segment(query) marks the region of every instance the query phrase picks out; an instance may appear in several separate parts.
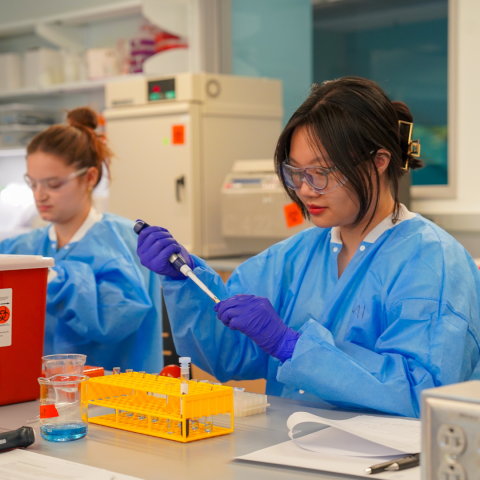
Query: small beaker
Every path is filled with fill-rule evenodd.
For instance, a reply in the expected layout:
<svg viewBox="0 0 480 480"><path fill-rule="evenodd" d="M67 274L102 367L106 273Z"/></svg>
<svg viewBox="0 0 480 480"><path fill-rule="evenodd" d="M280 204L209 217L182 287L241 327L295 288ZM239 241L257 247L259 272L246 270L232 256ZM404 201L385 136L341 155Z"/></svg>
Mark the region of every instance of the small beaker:
<svg viewBox="0 0 480 480"><path fill-rule="evenodd" d="M42 357L42 374L47 378L49 378L59 374L72 375L83 375L84 367L86 360L86 355L78 354L55 354Z"/></svg>
<svg viewBox="0 0 480 480"><path fill-rule="evenodd" d="M75 440L82 438L87 435L88 423L88 408L85 408L81 401L82 393L89 378L83 375L56 375L49 378L40 377L38 381L40 385L40 429L41 435L45 440L57 442L63 442Z"/></svg>

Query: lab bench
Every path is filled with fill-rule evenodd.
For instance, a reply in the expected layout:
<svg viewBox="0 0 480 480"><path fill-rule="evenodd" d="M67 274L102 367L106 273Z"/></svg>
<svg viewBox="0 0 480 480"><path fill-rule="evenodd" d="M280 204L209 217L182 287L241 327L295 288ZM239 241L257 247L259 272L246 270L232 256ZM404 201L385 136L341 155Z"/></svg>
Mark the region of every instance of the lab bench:
<svg viewBox="0 0 480 480"><path fill-rule="evenodd" d="M339 475L287 467L234 460L236 457L289 440L286 422L291 414L298 411L304 411L320 415L322 411L311 404L277 397L269 396L268 400L271 405L265 413L235 419L235 430L233 434L186 444L91 424L86 438L69 443L50 443L41 438L38 426L34 426L37 440L28 451L105 469L143 479L176 479L243 480L247 478L251 480L278 480L312 478L327 480L339 479ZM38 416L39 402L28 402L19 404L0 407L0 431L4 431L16 429L25 424L27 419ZM340 419L357 415L336 409L330 409L329 416Z"/></svg>

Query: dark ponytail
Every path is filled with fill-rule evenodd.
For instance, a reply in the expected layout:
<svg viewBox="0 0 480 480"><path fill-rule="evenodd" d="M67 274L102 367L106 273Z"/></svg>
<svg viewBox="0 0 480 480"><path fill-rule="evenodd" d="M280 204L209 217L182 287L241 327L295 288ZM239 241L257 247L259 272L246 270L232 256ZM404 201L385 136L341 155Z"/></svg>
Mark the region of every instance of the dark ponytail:
<svg viewBox="0 0 480 480"><path fill-rule="evenodd" d="M68 125L54 125L34 137L27 147L27 155L40 151L60 157L69 165L75 165L78 169L96 167L99 173L97 185L100 181L106 167L108 174L113 153L108 147L104 139L95 132L98 125L98 116L91 108L83 107L68 112L67 117Z"/></svg>

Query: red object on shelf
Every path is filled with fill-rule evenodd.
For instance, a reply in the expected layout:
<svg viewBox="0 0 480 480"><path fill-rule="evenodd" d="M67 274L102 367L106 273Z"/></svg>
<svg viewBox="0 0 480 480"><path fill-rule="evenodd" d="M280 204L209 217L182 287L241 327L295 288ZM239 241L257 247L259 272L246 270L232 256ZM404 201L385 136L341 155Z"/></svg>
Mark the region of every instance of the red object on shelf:
<svg viewBox="0 0 480 480"><path fill-rule="evenodd" d="M155 52L158 53L167 50L178 48L188 48L188 43L186 39L166 31L159 31L155 36Z"/></svg>
<svg viewBox="0 0 480 480"><path fill-rule="evenodd" d="M160 376L163 376L175 378L180 378L181 372L180 367L177 365L172 364L172 365L165 366L160 373Z"/></svg>
<svg viewBox="0 0 480 480"><path fill-rule="evenodd" d="M3 320L0 326L0 406L34 400L39 396L40 388L38 382L41 372L43 349L48 267L53 266L55 261L51 258L44 258L40 256L6 255L0 257L0 306L4 307L0 315Z"/></svg>

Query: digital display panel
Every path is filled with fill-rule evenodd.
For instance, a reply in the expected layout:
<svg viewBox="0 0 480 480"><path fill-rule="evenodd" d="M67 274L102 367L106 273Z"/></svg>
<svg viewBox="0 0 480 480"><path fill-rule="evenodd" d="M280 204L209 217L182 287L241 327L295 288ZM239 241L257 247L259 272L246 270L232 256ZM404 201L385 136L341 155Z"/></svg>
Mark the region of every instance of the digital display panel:
<svg viewBox="0 0 480 480"><path fill-rule="evenodd" d="M175 83L175 78L170 78L172 79L154 80L148 82L148 102L154 101L163 100L171 100L176 98Z"/></svg>

